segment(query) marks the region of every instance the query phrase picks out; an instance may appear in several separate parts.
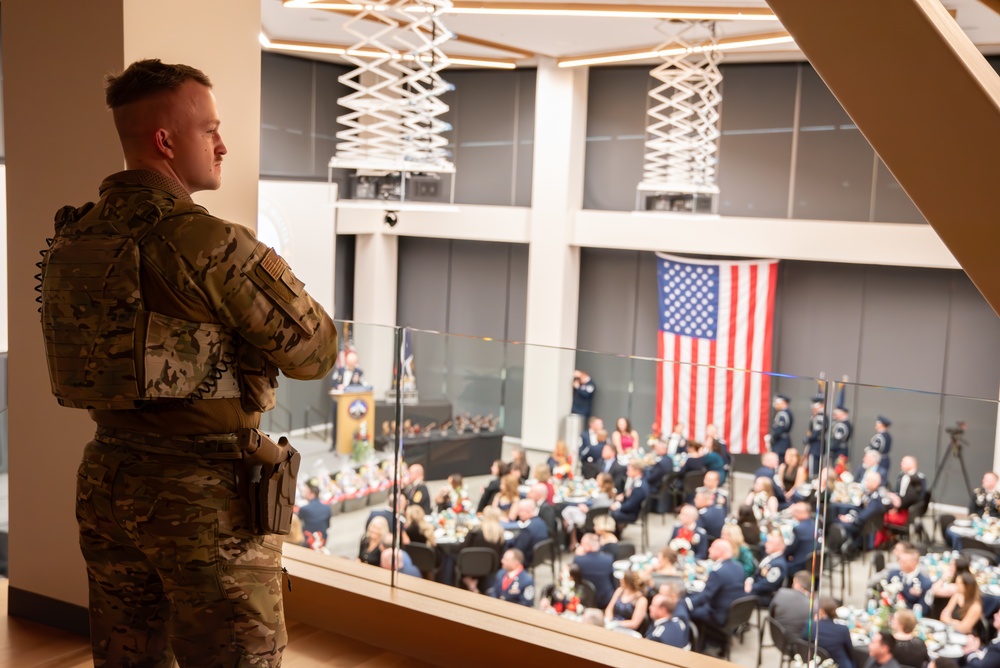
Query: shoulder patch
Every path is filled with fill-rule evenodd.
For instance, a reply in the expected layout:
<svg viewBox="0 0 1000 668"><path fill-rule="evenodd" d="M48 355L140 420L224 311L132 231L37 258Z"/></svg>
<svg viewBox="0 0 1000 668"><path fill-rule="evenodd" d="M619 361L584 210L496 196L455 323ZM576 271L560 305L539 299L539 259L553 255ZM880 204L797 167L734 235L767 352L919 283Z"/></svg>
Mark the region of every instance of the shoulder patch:
<svg viewBox="0 0 1000 668"><path fill-rule="evenodd" d="M529 601L532 601L534 597L534 588L532 585L528 585L528 586L524 588L523 595L524 598Z"/></svg>
<svg viewBox="0 0 1000 668"><path fill-rule="evenodd" d="M781 575L780 569L774 567L770 567L766 575L767 581L772 584L776 582L780 579Z"/></svg>

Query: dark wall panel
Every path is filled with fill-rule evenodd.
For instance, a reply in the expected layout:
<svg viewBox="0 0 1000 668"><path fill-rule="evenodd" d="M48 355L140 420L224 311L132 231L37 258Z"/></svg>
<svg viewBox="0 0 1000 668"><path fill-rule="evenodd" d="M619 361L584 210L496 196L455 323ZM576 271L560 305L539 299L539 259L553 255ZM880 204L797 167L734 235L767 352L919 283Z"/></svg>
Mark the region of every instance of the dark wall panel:
<svg viewBox="0 0 1000 668"><path fill-rule="evenodd" d="M963 272L947 272L952 275L951 292L951 312L949 320L947 353L945 361L945 375L944 392L952 394L991 399L997 398L997 379L1000 375L1000 354L984 355L980 353L995 347L1000 338L1000 320L992 310L984 306L984 298Z"/></svg>
<svg viewBox="0 0 1000 668"><path fill-rule="evenodd" d="M657 282L658 265L654 253L639 253L638 297L637 301L638 307L635 319L635 342L634 354L647 357L657 357L659 353L658 345L659 311L658 305L659 297L659 290Z"/></svg>
<svg viewBox="0 0 1000 668"><path fill-rule="evenodd" d="M356 235L337 235L335 241L335 295L334 316L335 320L353 320L353 308L355 279Z"/></svg>
<svg viewBox="0 0 1000 668"><path fill-rule="evenodd" d="M865 288L862 315L861 345L858 373L851 376L859 382L935 392L942 391L945 344L948 323L949 279L948 272L905 268L868 267L865 273Z"/></svg>
<svg viewBox="0 0 1000 668"><path fill-rule="evenodd" d="M582 350L631 353L635 318L637 280L638 252L587 248L581 250L581 263L577 346Z"/></svg>
<svg viewBox="0 0 1000 668"><path fill-rule="evenodd" d="M926 221L899 183L879 158L877 165L875 201L873 220L877 222L891 222L921 224L926 224Z"/></svg>
<svg viewBox="0 0 1000 668"><path fill-rule="evenodd" d="M452 247L451 276L449 284L449 301L450 305L448 329L451 333L478 336L502 337L505 331L507 291L508 252L507 245L487 242L455 240Z"/></svg>
<svg viewBox="0 0 1000 668"><path fill-rule="evenodd" d="M863 274L855 266L817 263L782 262L779 266L779 279L775 327L777 344L773 366L778 372L816 378L824 371L829 378L839 378L846 374L853 379L856 373L861 325L860 305L862 300Z"/></svg>
<svg viewBox="0 0 1000 668"><path fill-rule="evenodd" d="M509 288L509 295L507 319L506 339L512 341L524 341L526 330L527 287L528 265L528 246L524 244L511 244L508 248L510 253Z"/></svg>
<svg viewBox="0 0 1000 668"><path fill-rule="evenodd" d="M397 324L404 326L446 332L448 320L448 301L451 241L400 236L398 250Z"/></svg>

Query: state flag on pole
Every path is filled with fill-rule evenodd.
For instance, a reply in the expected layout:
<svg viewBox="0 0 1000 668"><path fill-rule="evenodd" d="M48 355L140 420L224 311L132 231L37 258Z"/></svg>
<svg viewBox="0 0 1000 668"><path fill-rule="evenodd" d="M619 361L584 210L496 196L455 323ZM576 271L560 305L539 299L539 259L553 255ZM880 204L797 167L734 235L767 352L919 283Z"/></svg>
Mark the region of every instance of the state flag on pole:
<svg viewBox="0 0 1000 668"><path fill-rule="evenodd" d="M676 423L685 423L685 437L700 441L704 439L706 425L714 423L733 453L760 453L763 447L763 437L768 431L770 400L770 373L772 360L774 300L778 260L742 261L704 261L658 254L659 352L657 399L657 417L664 433L669 433Z"/></svg>

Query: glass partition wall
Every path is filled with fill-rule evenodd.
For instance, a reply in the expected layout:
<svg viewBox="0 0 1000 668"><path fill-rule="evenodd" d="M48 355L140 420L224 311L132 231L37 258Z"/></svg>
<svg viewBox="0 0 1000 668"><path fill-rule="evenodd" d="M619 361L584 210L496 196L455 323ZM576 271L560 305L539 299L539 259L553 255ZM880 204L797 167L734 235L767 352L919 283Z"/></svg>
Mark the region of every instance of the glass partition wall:
<svg viewBox="0 0 1000 668"><path fill-rule="evenodd" d="M417 578L510 601L571 624L590 621L612 632L638 637L655 631L667 608L695 620L692 647L742 663L775 661L776 621L764 613L777 589L798 583L816 616L784 635L804 638L793 653L826 656L811 633L828 616L850 627L857 660L864 660L870 639L900 608L914 609L929 648L946 657L959 638L940 633L941 592L931 592L929 582L946 576L957 550L974 546L983 552L974 568L985 595L1000 604L1000 573L994 575L985 557L1000 550L1000 505L984 472L993 471L998 401L803 377L557 348L403 328L338 323L346 347L331 378L310 382L283 380L276 409L266 417L264 429L288 436L303 455L298 488L302 532L287 538L316 551L389 569L394 586L406 588ZM893 578L911 545L929 585L919 596L903 593ZM703 592L712 577L731 589L721 600L707 601ZM986 519L965 518L970 502L986 495ZM742 618L753 619L753 629L732 640ZM571 416L571 408L592 416Z"/></svg>

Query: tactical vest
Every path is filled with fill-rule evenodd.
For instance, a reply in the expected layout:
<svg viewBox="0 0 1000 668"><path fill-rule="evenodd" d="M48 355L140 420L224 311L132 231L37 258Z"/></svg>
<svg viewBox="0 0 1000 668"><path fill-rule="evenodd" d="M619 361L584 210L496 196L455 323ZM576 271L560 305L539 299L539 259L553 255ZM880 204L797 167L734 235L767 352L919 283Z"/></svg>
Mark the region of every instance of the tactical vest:
<svg viewBox="0 0 1000 668"><path fill-rule="evenodd" d="M68 407L102 409L133 409L155 399L240 398L235 365L237 349L232 333L222 325L187 321L145 309L141 286L141 243L161 219L176 213L174 200L150 190L137 188L110 191L94 206L91 202L81 208L65 207L56 214L55 236L41 263L41 315L51 387L60 404Z"/></svg>

